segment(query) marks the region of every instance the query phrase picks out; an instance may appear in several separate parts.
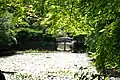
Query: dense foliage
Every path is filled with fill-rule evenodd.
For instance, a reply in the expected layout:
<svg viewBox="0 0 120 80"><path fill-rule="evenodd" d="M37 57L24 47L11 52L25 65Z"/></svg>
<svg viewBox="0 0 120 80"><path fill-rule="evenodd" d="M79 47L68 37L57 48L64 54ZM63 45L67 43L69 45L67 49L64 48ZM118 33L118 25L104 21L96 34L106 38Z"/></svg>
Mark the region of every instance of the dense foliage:
<svg viewBox="0 0 120 80"><path fill-rule="evenodd" d="M55 41L56 41L55 37L51 34L44 34L41 32L33 29L27 28L20 28L14 31L16 31L16 38L18 42L18 48L19 50L32 49L41 49L39 50L43 49L41 50L45 49L54 50L56 49L56 46Z"/></svg>
<svg viewBox="0 0 120 80"><path fill-rule="evenodd" d="M86 16L87 24L93 28L88 35L87 40L87 45L89 46L89 50L95 53L93 55L92 57L96 58L96 61L94 63L99 71L102 71L106 69L107 68L120 68L119 61L120 63L120 51L119 47L120 47L119 29L120 17L119 13L120 9L119 10L120 5L120 1L118 0L105 0L107 1L101 0L82 0L80 1L81 7L81 12L83 17Z"/></svg>
<svg viewBox="0 0 120 80"><path fill-rule="evenodd" d="M22 32L18 30L17 36L19 36L19 40L21 40L21 43L24 42L29 39L36 39L36 35L38 36L39 33L39 39L37 36L37 40L42 39L43 35L51 34L55 36L55 37L64 36L74 36L82 34L88 34L86 38L86 43L88 47L88 50L93 52L94 54L91 56L96 58L95 64L98 70L102 71L107 68L111 68L113 67L120 68L120 48L119 50L120 44L119 29L120 29L119 25L120 21L120 0L0 0L0 37L1 37L0 41L6 41L4 40L11 41L9 40L10 38L8 37L15 38L15 33L17 28L24 30L24 32ZM32 37L30 36L34 36L34 38ZM22 33L26 32L25 33L25 34Z"/></svg>

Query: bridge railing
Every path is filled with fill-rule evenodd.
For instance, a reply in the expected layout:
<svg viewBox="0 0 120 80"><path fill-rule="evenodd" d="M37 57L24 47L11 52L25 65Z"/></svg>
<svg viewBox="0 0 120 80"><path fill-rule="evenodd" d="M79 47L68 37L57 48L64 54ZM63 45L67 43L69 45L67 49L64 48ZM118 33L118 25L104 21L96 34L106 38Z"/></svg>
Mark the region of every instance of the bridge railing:
<svg viewBox="0 0 120 80"><path fill-rule="evenodd" d="M70 45L71 47L71 43L73 40L73 38L67 37L61 37L56 39L57 45L57 50L59 50L70 51L71 50Z"/></svg>

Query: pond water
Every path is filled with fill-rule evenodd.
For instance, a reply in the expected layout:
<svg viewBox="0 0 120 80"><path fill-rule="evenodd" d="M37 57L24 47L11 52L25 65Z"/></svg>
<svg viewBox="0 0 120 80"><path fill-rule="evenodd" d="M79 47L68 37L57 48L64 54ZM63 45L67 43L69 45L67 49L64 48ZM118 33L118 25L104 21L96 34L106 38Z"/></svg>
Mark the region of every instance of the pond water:
<svg viewBox="0 0 120 80"><path fill-rule="evenodd" d="M83 53L78 53L80 54L68 52L55 52L53 53L28 53L16 55L11 56L2 58L0 58L0 69L4 71L8 71L17 72L16 74L12 76L13 75L5 74L7 80L25 80L25 79L16 79L16 75L18 75L20 73L27 75L24 73L31 74L33 75L31 76L37 76L37 77L39 76L40 80L70 80L74 80L74 74L80 70L78 69L82 66L83 67L87 67L91 66L89 59L91 58L88 58L87 54ZM95 68L92 68L93 71L95 71ZM39 79L33 79L35 80L39 80ZM31 79L27 79L26 80L30 80ZM23 75L22 77L24 77Z"/></svg>

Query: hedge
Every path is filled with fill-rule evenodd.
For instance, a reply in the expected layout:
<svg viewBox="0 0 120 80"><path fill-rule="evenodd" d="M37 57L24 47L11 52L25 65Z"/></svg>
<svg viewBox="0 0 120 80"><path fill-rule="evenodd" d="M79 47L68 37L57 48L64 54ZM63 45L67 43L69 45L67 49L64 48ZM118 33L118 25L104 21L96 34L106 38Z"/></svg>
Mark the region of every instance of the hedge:
<svg viewBox="0 0 120 80"><path fill-rule="evenodd" d="M86 34L79 34L81 35L77 35L72 38L76 41L73 43L72 44L72 52L84 52L86 50L87 46L85 44L85 40Z"/></svg>
<svg viewBox="0 0 120 80"><path fill-rule="evenodd" d="M35 29L25 28L19 28L16 32L16 36L18 43L18 49L55 49L56 45L55 40L56 42L56 38L52 36L54 35L50 34L43 34L42 32L34 30Z"/></svg>

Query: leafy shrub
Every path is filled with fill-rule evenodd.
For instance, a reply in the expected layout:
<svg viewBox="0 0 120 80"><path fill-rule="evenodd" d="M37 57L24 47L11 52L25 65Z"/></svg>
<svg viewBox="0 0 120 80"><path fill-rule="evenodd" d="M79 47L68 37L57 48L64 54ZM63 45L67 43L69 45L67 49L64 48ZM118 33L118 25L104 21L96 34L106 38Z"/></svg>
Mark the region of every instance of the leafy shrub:
<svg viewBox="0 0 120 80"><path fill-rule="evenodd" d="M96 60L94 63L98 71L99 70L101 72L102 72L106 69L113 68L118 68L119 70L120 66L120 48L119 50L120 44L119 45L120 41L120 37L119 36L120 32L118 30L120 29L119 26L120 20L119 20L115 22L113 22L115 23L110 25L104 29L97 31L93 31L95 32L88 36L89 38L87 39L87 43L89 47L89 50L93 52L94 54L91 56L97 59Z"/></svg>
<svg viewBox="0 0 120 80"><path fill-rule="evenodd" d="M55 36L54 38L52 34L43 34L39 31L33 30L35 29L25 28L19 28L17 31L17 32L16 36L19 42L23 42L32 41L55 41Z"/></svg>
<svg viewBox="0 0 120 80"><path fill-rule="evenodd" d="M72 45L72 52L77 52L79 51L82 52L80 51L84 52L86 47L85 42L84 44L85 40L85 36L87 35L84 34L80 34L82 35L77 35L72 38L75 40Z"/></svg>
<svg viewBox="0 0 120 80"><path fill-rule="evenodd" d="M75 80L106 80L105 78L108 76L105 75L99 76L102 75L98 73L95 69L95 68L92 67L94 66L89 67L91 66L87 67L80 67L78 73L77 71L74 75ZM100 78L101 79L99 79L99 78Z"/></svg>
<svg viewBox="0 0 120 80"><path fill-rule="evenodd" d="M34 40L32 41L36 40L34 41L41 40L43 39L43 36L41 32L37 31L33 30L35 29L25 28L20 28L17 30L16 37L19 43L25 43L29 41L30 40Z"/></svg>
<svg viewBox="0 0 120 80"><path fill-rule="evenodd" d="M19 45L18 49L19 48L24 49L55 49L56 46L55 41L55 37L52 36L52 34L43 34L40 32L33 29L25 28L20 28L17 30L16 37L18 41Z"/></svg>
<svg viewBox="0 0 120 80"><path fill-rule="evenodd" d="M85 40L86 34L81 34L73 36L73 39L77 41L81 41L84 42Z"/></svg>
<svg viewBox="0 0 120 80"><path fill-rule="evenodd" d="M5 32L4 31L4 35L1 30L0 32L1 34L0 35L1 39L0 37L0 51L7 51L16 49L17 43L17 41L14 35L14 31L13 30L9 30Z"/></svg>
<svg viewBox="0 0 120 80"><path fill-rule="evenodd" d="M45 34L44 36L44 40L48 42L52 42L56 41L56 38L51 34Z"/></svg>

